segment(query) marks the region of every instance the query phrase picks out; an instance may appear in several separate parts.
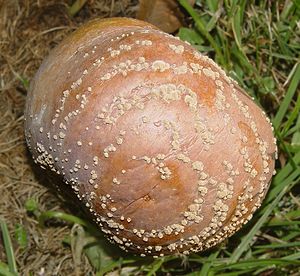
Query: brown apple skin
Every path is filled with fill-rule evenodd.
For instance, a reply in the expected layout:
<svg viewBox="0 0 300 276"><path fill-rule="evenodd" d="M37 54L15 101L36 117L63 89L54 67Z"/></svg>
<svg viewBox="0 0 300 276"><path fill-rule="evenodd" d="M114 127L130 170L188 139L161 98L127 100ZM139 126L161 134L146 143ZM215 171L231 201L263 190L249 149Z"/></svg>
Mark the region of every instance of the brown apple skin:
<svg viewBox="0 0 300 276"><path fill-rule="evenodd" d="M27 143L35 161L42 167L63 177L62 189L66 185L72 188L78 199L109 239L124 249L144 255L162 256L181 252L185 254L204 250L217 244L233 234L249 221L261 203L267 191L274 169L274 161L276 153L276 143L270 122L260 107L217 65L209 58L197 52L192 46L141 21L124 18L113 18L93 21L79 28L54 49L42 64L31 84L25 111L25 126Z"/></svg>

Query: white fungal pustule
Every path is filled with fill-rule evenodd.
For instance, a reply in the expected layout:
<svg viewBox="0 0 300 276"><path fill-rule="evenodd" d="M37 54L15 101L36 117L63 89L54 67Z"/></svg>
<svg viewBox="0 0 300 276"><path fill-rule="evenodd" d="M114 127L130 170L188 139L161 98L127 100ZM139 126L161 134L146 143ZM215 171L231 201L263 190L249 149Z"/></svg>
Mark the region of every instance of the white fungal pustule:
<svg viewBox="0 0 300 276"><path fill-rule="evenodd" d="M56 184L61 191L68 184L77 199L111 241L127 251L132 251L144 256L151 255L157 257L180 252L186 255L215 246L236 232L251 219L253 213L259 208L266 193L274 170L274 159L277 155L276 142L273 136L271 123L265 114L225 72L209 58L199 53L188 44L158 30L147 23L127 18L119 18L106 21L96 20L81 27L65 41L60 44L38 72L29 92L25 115L26 140L35 162L52 173L60 175L64 182Z"/></svg>
<svg viewBox="0 0 300 276"><path fill-rule="evenodd" d="M170 64L162 60L157 60L153 62L151 68L155 71L164 72L164 71L169 69L170 68Z"/></svg>

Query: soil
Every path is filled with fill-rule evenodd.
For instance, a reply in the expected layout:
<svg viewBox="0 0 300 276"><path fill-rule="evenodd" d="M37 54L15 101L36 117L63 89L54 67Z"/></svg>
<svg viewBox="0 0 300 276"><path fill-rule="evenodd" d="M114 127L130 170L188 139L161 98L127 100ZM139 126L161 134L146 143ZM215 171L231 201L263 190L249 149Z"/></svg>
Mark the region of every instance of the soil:
<svg viewBox="0 0 300 276"><path fill-rule="evenodd" d="M25 204L28 199L33 199L37 201L39 210L60 210L64 212L70 212L70 206L66 206L64 202L48 189L48 181L41 170L35 166L26 147L23 126L23 113L26 96L30 81L41 63L51 49L57 45L66 35L88 20L95 18L101 18L119 16L134 17L137 9L138 0L89 0L74 18L68 15L68 8L75 0L66 1L58 0L0 0L0 216L8 225L14 248L18 268L20 275L73 275L74 265L70 248L62 243L65 237L70 233L69 225L62 225L43 228L39 227L34 215L26 211ZM15 237L16 228L20 224L26 232L28 243L23 249L18 243ZM93 269L85 258L81 268L83 275L93 274ZM0 239L0 261L6 262L6 255Z"/></svg>

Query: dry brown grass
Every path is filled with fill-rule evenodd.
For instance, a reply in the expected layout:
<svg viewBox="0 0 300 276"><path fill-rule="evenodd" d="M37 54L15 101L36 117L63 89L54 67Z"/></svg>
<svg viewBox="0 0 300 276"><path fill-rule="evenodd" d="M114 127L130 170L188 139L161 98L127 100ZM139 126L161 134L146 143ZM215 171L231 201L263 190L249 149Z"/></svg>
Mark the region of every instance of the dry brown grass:
<svg viewBox="0 0 300 276"><path fill-rule="evenodd" d="M71 1L54 0L50 1L44 0L0 0L0 217L4 218L7 223L11 234L15 232L15 225L19 223L24 226L29 238L29 245L24 249L19 249L13 238L15 252L20 275L27 275L31 272L35 275L72 275L74 266L70 249L62 245L62 241L69 232L69 228L60 226L59 228L51 227L41 229L34 218L27 214L24 205L27 199L32 198L36 199L42 210L65 210L61 203L45 186L46 180L35 167L25 146L23 131L23 117L24 105L29 82L45 56L54 46L79 25L92 18L98 17L121 16L133 16L136 10L137 1L131 0L116 1L112 0L90 0L77 16L70 18L67 12L67 6ZM83 260L82 274L86 275L93 270L86 260ZM0 260L5 261L5 255L0 241Z"/></svg>

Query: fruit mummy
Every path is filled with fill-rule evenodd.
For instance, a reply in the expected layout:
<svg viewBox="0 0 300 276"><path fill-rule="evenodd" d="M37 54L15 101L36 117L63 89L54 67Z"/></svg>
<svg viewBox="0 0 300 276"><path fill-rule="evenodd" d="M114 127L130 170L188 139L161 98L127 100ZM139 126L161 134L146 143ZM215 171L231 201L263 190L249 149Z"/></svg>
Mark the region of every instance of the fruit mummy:
<svg viewBox="0 0 300 276"><path fill-rule="evenodd" d="M40 166L61 176L65 183L61 183L61 190L66 185L71 187L81 205L89 212L108 238L124 249L146 255L160 256L181 252L185 254L204 250L217 244L233 234L249 221L265 196L274 168L276 145L269 119L250 97L210 59L196 51L192 46L160 31L148 23L132 19L114 18L89 22L69 36L53 50L41 66L33 81L28 95L25 116L26 140L34 159Z"/></svg>

